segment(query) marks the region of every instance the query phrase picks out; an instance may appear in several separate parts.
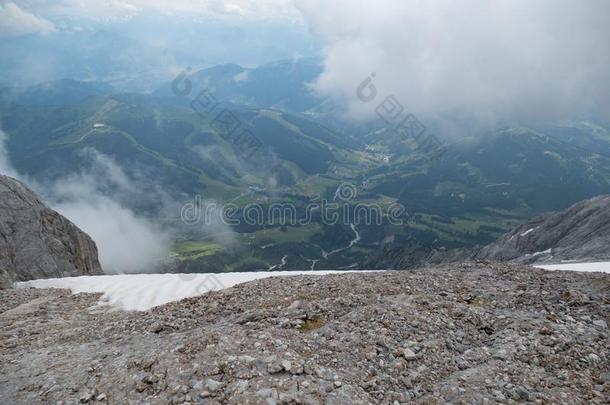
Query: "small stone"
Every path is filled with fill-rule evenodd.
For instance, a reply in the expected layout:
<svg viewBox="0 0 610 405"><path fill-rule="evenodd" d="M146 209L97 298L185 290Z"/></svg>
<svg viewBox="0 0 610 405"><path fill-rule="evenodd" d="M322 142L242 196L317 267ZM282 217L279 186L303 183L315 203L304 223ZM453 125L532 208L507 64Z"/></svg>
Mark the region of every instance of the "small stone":
<svg viewBox="0 0 610 405"><path fill-rule="evenodd" d="M247 355L241 355L243 356L239 356L238 359L239 361L247 363L251 363L255 361L256 360L254 357Z"/></svg>
<svg viewBox="0 0 610 405"><path fill-rule="evenodd" d="M404 348L401 353L403 357L407 360L413 360L417 358L417 356L412 350L408 348Z"/></svg>
<svg viewBox="0 0 610 405"><path fill-rule="evenodd" d="M599 363L600 359L601 360L599 356L597 354L593 353L592 353L587 356L587 359L590 363L595 364Z"/></svg>
<svg viewBox="0 0 610 405"><path fill-rule="evenodd" d="M164 326L162 323L158 322L154 322L148 327L148 331L156 334L159 333L164 330Z"/></svg>
<svg viewBox="0 0 610 405"><path fill-rule="evenodd" d="M256 392L256 396L260 398L271 398L273 393L271 389L269 388L262 388Z"/></svg>
<svg viewBox="0 0 610 405"><path fill-rule="evenodd" d="M87 403L93 399L95 395L94 394L94 393L90 391L86 391L79 399L81 403Z"/></svg>
<svg viewBox="0 0 610 405"><path fill-rule="evenodd" d="M592 323L597 326L603 328L601 329L606 329L608 328L607 323L603 320L594 320Z"/></svg>
<svg viewBox="0 0 610 405"><path fill-rule="evenodd" d="M296 301L292 302L288 308L289 309L296 309L300 307L302 303L300 300L294 300Z"/></svg>
<svg viewBox="0 0 610 405"><path fill-rule="evenodd" d="M508 359L508 354L506 350L504 349L498 349L500 350L496 350L493 355L493 358L505 361L506 360Z"/></svg>
<svg viewBox="0 0 610 405"><path fill-rule="evenodd" d="M334 386L337 388L341 387L342 385L343 384L339 381L334 381Z"/></svg>
<svg viewBox="0 0 610 405"><path fill-rule="evenodd" d="M506 398L502 393L501 391L497 390L492 390L492 393L497 400L501 401L506 399Z"/></svg>
<svg viewBox="0 0 610 405"><path fill-rule="evenodd" d="M283 369L282 365L278 362L275 361L270 363L267 366L267 370L269 374L273 374L280 373Z"/></svg>
<svg viewBox="0 0 610 405"><path fill-rule="evenodd" d="M516 391L518 395L520 400L525 401L529 401L529 392L526 390L522 388L517 388Z"/></svg>
<svg viewBox="0 0 610 405"><path fill-rule="evenodd" d="M204 385L206 389L213 392L218 390L222 385L222 383L212 379L207 379Z"/></svg>

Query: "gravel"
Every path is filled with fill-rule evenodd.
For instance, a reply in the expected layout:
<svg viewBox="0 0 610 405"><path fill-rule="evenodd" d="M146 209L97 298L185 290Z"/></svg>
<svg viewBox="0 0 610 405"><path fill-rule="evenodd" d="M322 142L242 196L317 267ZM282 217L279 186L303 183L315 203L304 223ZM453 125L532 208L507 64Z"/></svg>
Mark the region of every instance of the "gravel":
<svg viewBox="0 0 610 405"><path fill-rule="evenodd" d="M315 276L276 277L247 283L140 312L113 311L95 306L100 294L70 295L66 290L2 290L0 298L0 403L28 403L121 403L179 404L186 403L250 403L361 404L525 402L550 403L610 403L610 344L609 339L610 275L598 273L552 272L516 265L476 262L406 271Z"/></svg>

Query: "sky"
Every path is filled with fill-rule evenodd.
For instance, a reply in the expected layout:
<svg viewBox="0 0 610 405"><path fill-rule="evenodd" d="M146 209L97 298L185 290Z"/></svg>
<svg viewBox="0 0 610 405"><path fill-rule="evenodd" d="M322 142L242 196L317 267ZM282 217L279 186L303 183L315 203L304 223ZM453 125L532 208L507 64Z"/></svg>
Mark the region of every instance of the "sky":
<svg viewBox="0 0 610 405"><path fill-rule="evenodd" d="M179 0L168 1L152 0L16 0L3 3L1 24L7 27L6 34L18 35L29 32L47 33L54 23L62 20L106 22L120 20L127 21L135 18L147 12L156 12L168 16L172 16L188 14L195 18L209 15L222 16L238 16L250 19L268 20L278 18L298 19L300 15L290 0L232 0L228 1L216 0L201 0L197 1ZM8 21L12 21L9 27Z"/></svg>
<svg viewBox="0 0 610 405"><path fill-rule="evenodd" d="M424 116L467 115L479 120L544 118L557 119L569 114L594 113L608 118L610 114L610 23L610 2L606 0L463 0L459 2L448 0L256 0L161 1L155 0L25 0L0 2L0 50L6 57L0 67L13 82L32 82L80 73L84 79L118 77L125 82L144 72L163 77L173 74L187 64L206 66L230 62L246 65L256 65L283 58L323 55L325 70L311 88L321 95L339 100L353 116L364 118L372 116L379 101L392 94L408 111ZM380 98L373 103L363 103L355 94L356 88L372 74ZM65 60L75 60L71 71L65 65ZM98 65L91 67L91 60L103 59ZM80 64L84 57L75 51L91 57Z"/></svg>
<svg viewBox="0 0 610 405"><path fill-rule="evenodd" d="M321 48L319 41L309 33L306 21L289 0L237 1L141 1L33 0L6 2L0 1L0 53L4 56L0 62L0 85L22 86L64 78L106 81L113 85L136 91L151 91L190 65L197 69L227 63L254 66L283 59L319 55Z"/></svg>
<svg viewBox="0 0 610 405"><path fill-rule="evenodd" d="M323 73L309 85L311 91L344 107L347 115L356 120L374 119L380 105L391 98L395 107L417 115L421 121L443 118L491 125L558 121L591 114L610 120L610 0L323 0L172 0L0 0L0 92L3 86L21 86L64 78L105 81L116 87L136 91L152 91L188 66L199 68L225 63L254 66L282 59L296 60L313 55L322 59ZM125 223L138 234L125 236L143 241L137 248L143 252L164 250L171 236L128 209L121 201L129 194L119 193L109 198L98 190L100 176L115 190L136 189L109 158L93 154L92 166L59 183L38 189L56 192L54 205L102 242L101 256L107 267L128 271L150 266L154 263L126 262L120 259L129 255L121 249L131 244L113 237ZM0 172L17 175L3 146L5 135L0 131ZM132 257L149 257L143 253Z"/></svg>

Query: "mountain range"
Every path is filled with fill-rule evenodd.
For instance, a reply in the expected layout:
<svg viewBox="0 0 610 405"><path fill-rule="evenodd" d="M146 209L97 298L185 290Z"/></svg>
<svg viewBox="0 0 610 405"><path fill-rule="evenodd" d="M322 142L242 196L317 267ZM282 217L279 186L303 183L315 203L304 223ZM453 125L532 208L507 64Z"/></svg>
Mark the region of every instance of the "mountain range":
<svg viewBox="0 0 610 405"><path fill-rule="evenodd" d="M465 133L458 139L435 132L444 149L440 159L430 159L426 151L387 128L382 121L352 131L354 125L329 124L337 111L328 100L319 99L309 88L321 68L317 60L304 59L267 64L256 68L222 65L198 71L186 71L182 79L191 82L188 94L177 93L171 82L148 94L135 94L101 83L64 80L23 89L7 88L1 91L0 120L8 137L7 148L12 162L20 172L45 183L79 171L88 164L85 151L93 149L115 161L135 183L159 193L136 199L124 198L123 204L162 225L174 229L174 242L168 259L173 269L184 271L247 271L267 269L360 268L388 243L416 252L487 245L517 225L541 213L565 209L575 202L610 192L610 131L604 122L593 118L532 126L510 126L474 135ZM337 201L337 191L346 184L353 191L346 205L368 204L386 208L396 203L405 208L401 225L392 224L385 215L380 225L353 222L327 224L316 214L306 225L266 221L255 225L240 223L229 228L236 242L231 245L213 239L204 227L184 225L178 209L167 210L166 200L171 199L174 207L190 203L197 194L207 201L235 204L242 212L247 205L293 204L301 216L312 201ZM247 152L217 124L221 112L230 113L242 130L251 134L259 146ZM201 98L210 94L217 104L213 113L203 115Z"/></svg>

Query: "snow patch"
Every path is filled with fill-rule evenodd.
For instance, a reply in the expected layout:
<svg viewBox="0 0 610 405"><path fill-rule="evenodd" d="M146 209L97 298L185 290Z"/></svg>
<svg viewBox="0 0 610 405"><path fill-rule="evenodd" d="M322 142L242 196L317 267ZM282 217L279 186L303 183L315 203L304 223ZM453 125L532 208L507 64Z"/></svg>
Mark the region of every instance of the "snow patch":
<svg viewBox="0 0 610 405"><path fill-rule="evenodd" d="M535 228L531 228L524 232L519 235L522 237L526 236L532 232L536 229L537 229L537 227Z"/></svg>
<svg viewBox="0 0 610 405"><path fill-rule="evenodd" d="M144 311L160 305L190 297L198 296L210 291L215 291L231 287L237 284L264 278L276 276L319 275L349 273L346 271L278 271L270 272L226 273L219 274L213 273L183 274L142 274L120 275L85 276L35 280L24 282L15 283L17 288L56 288L69 289L73 294L84 293L103 293L98 304L124 310Z"/></svg>
<svg viewBox="0 0 610 405"><path fill-rule="evenodd" d="M562 270L567 271L590 272L597 272L610 273L610 262L593 262L589 263L568 263L549 265L536 265L535 267L548 270Z"/></svg>
<svg viewBox="0 0 610 405"><path fill-rule="evenodd" d="M525 256L527 257L532 256L536 256L550 254L552 253L552 248L551 248L544 251L536 252L532 254L526 254Z"/></svg>

